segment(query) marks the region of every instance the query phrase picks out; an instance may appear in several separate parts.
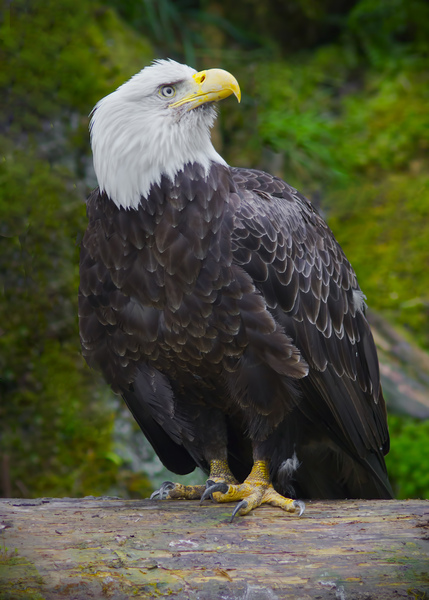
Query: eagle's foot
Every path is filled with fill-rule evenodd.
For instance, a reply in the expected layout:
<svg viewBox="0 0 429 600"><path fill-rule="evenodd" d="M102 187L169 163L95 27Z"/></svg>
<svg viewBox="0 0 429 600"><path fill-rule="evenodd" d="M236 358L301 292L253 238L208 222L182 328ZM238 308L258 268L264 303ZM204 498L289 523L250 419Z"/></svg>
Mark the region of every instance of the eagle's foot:
<svg viewBox="0 0 429 600"><path fill-rule="evenodd" d="M150 499L200 499L206 488L204 485L200 485L190 486L167 481L162 484L160 488L151 495Z"/></svg>
<svg viewBox="0 0 429 600"><path fill-rule="evenodd" d="M201 499L207 488L217 483L222 482L225 484L236 484L238 483L229 469L228 464L226 460L212 460L210 463L210 474L208 479L206 485L185 485L168 481L164 482L159 489L152 493L150 499L187 499L192 500L197 499Z"/></svg>
<svg viewBox="0 0 429 600"><path fill-rule="evenodd" d="M156 490L151 494L150 499L160 499L162 500L167 498L168 496L169 491L174 488L175 484L174 483L169 481L164 481L166 482L163 482L158 490Z"/></svg>
<svg viewBox="0 0 429 600"><path fill-rule="evenodd" d="M301 501L287 498L275 491L269 479L268 466L265 461L256 461L248 478L241 484L229 484L226 482L213 482L213 485L208 486L201 497L201 502L210 497L217 502L227 502L240 501L234 510L231 518L231 522L237 514L241 515L245 515L255 508L264 504L269 504L280 508L288 512L297 512L299 517L305 511L305 504Z"/></svg>
<svg viewBox="0 0 429 600"><path fill-rule="evenodd" d="M237 514L244 515L263 504L267 504L281 508L288 512L297 513L300 517L306 508L304 502L287 498L275 491L271 483L252 481L252 483L247 480L242 484L236 485L231 485L221 482L216 483L206 489L201 498L201 502L210 497L217 502L231 502L240 500L233 512L231 522Z"/></svg>

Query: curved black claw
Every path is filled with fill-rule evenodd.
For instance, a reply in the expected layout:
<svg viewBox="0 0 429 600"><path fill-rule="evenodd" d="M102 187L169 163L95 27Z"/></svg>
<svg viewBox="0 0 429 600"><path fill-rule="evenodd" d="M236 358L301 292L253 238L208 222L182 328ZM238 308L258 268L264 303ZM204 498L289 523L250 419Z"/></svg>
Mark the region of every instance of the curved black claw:
<svg viewBox="0 0 429 600"><path fill-rule="evenodd" d="M246 508L248 506L248 502L245 500L241 500L236 506L231 516L230 522L232 523L234 519L234 518L239 512L242 508Z"/></svg>
<svg viewBox="0 0 429 600"><path fill-rule="evenodd" d="M300 516L304 513L305 509L305 504L303 501L299 500L294 500L293 505L296 510L297 508L298 516Z"/></svg>
<svg viewBox="0 0 429 600"><path fill-rule="evenodd" d="M170 490L174 489L175 485L172 481L167 481L162 483L159 489L155 491L151 494L150 499L157 499L163 500L167 498Z"/></svg>
<svg viewBox="0 0 429 600"><path fill-rule="evenodd" d="M212 494L216 492L220 492L224 494L228 491L229 487L225 482L220 482L216 483L211 480L207 480L206 484L206 488L204 492L201 497L200 504L207 498L212 498Z"/></svg>

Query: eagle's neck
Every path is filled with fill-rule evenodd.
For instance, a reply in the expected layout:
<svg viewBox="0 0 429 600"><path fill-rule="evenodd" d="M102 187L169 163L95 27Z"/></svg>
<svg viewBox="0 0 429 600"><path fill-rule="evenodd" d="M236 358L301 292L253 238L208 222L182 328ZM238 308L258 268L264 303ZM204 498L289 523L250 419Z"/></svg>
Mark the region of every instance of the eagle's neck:
<svg viewBox="0 0 429 600"><path fill-rule="evenodd" d="M227 204L234 203L230 195L236 190L230 174L230 168L226 165L213 164L207 171L200 163L187 163L172 179L165 175L161 177L160 183L154 184L146 197L141 196L138 208L138 216L149 246L155 246L161 253L165 251L164 243L168 245L177 237L188 240L187 251L192 252L202 241L204 247L219 232L219 228L224 218L224 212ZM199 250L195 252L200 260L205 258L205 253ZM131 214L130 220L134 219Z"/></svg>
<svg viewBox="0 0 429 600"><path fill-rule="evenodd" d="M116 93L118 98L110 96L102 100L96 107L91 123L91 140L95 170L101 192L105 192L118 208L137 209L140 205L142 198L147 198L153 186L160 185L162 177L166 177L173 181L178 173L182 172L187 164L193 163L201 166L207 178L213 164L227 165L211 144L210 133L216 114L213 107L191 111L178 119L174 111L161 113L146 107L140 114L134 103L123 103L118 89Z"/></svg>

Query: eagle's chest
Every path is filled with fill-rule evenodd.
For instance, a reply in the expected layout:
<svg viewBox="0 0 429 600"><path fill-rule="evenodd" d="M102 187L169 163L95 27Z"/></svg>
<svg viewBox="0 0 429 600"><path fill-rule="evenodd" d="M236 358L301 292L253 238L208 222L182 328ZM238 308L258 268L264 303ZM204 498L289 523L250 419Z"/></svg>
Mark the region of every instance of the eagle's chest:
<svg viewBox="0 0 429 600"><path fill-rule="evenodd" d="M121 291L130 296L135 312L142 315L138 336L141 355L164 371L174 369L196 370L206 364L221 366L224 361L231 365L240 355L242 347L235 342L240 330L240 318L237 304L230 243L230 227L228 217L221 213L217 215L198 204L189 203L180 210L172 204L166 204L163 211L146 221L146 229L138 247L130 249L131 260L128 266L128 277L121 282ZM117 275L114 271L111 276L114 281Z"/></svg>
<svg viewBox="0 0 429 600"><path fill-rule="evenodd" d="M222 226L221 214L217 219L209 210L203 210L198 202L188 203L183 206L170 200L159 207L157 213L152 216L145 215L143 229L138 244L130 243L129 253L131 262L128 268L130 275L135 274L138 279L139 297L143 304L154 307L162 311L178 312L184 303L189 303L190 298L210 295L225 284L226 270L221 268L223 264L231 264L229 236Z"/></svg>

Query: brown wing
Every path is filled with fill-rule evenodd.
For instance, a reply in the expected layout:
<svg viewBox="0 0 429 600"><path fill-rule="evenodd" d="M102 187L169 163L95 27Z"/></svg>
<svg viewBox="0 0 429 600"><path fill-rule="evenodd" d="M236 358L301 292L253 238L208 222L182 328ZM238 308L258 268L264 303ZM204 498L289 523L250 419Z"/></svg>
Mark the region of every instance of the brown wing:
<svg viewBox="0 0 429 600"><path fill-rule="evenodd" d="M111 266L115 267L117 277L133 267L138 268L137 249L142 246L143 230L138 228L132 219L127 219L127 226L132 229L128 236L118 234L118 224L123 216L110 201L100 194L97 187L88 199L87 207L89 223L82 242L80 259L79 326L83 355L90 366L102 372L115 391L120 392L131 412L163 463L168 469L180 474L190 473L197 464L182 445L183 439L192 436L188 423L175 409L174 395L168 380L162 373L139 360L139 346L141 334L156 342L158 321L157 311L149 307L144 307L134 298L122 292L113 280Z"/></svg>
<svg viewBox="0 0 429 600"><path fill-rule="evenodd" d="M310 367L309 375L299 380L302 396L299 409L310 422L324 424L333 439L351 455L367 460L368 451L380 456L388 451L389 442L384 401L380 385L378 361L375 346L365 314L364 297L358 285L355 273L329 228L309 202L293 188L281 180L262 172L242 169L232 169L233 177L242 199L233 236L234 261L247 271L265 298L268 306L277 321L291 338ZM380 458L380 464L384 470L384 461Z"/></svg>

